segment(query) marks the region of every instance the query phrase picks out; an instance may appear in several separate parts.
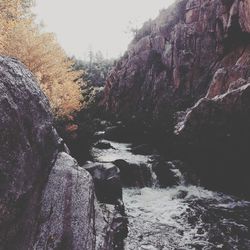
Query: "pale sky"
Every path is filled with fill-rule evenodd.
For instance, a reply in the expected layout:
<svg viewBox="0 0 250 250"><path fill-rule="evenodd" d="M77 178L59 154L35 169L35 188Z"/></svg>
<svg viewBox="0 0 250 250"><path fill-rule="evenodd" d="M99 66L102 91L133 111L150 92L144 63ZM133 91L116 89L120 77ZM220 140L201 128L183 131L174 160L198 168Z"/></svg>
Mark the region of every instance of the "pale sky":
<svg viewBox="0 0 250 250"><path fill-rule="evenodd" d="M141 27L144 22L150 19L154 19L158 14L160 9L166 8L175 1L173 0L36 0L37 5L34 11L37 15L38 22L43 22L46 31L54 32L62 46L69 55L74 55L78 58L86 58L87 53L90 48L94 51L101 51L106 58L115 58L123 54L132 38L131 33L127 31L132 27Z"/></svg>

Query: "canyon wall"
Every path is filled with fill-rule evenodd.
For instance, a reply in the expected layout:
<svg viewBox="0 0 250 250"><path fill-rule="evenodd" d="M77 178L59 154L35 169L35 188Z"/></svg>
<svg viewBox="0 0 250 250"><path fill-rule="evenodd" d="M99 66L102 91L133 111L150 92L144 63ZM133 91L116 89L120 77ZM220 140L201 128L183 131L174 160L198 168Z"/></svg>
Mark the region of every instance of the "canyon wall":
<svg viewBox="0 0 250 250"><path fill-rule="evenodd" d="M238 64L239 58L242 58L240 63L244 65L242 56L243 52L247 57L249 52L248 47L250 39L249 27L250 21L249 13L250 9L249 0L178 0L166 10L162 10L155 20L147 22L136 34L127 51L110 73L105 86L105 96L103 103L106 109L114 113L122 115L129 115L141 113L147 113L157 117L162 114L179 110L183 110L192 105L200 98L205 96L217 69L231 67ZM214 95L221 90L213 88ZM230 77L238 78L239 72ZM246 69L243 74L249 74Z"/></svg>
<svg viewBox="0 0 250 250"><path fill-rule="evenodd" d="M249 100L250 68L250 0L179 0L167 10L163 10L155 20L147 22L137 33L124 56L119 60L107 79L103 104L108 111L126 117L132 117L140 113L159 118L169 117L174 120L166 130L175 130L175 136L161 136L158 140L165 141L171 145L166 148L167 154L171 151L173 156L184 161L187 169L190 173L196 175L199 183L211 189L232 193L245 197L250 198L249 173L250 149L250 104ZM174 123L176 128L171 128Z"/></svg>

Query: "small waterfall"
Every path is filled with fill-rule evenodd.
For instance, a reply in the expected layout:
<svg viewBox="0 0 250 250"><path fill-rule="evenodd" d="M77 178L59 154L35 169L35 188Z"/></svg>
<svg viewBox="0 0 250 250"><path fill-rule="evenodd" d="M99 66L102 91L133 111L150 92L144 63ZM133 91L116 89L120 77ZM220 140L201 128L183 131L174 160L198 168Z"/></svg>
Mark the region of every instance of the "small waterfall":
<svg viewBox="0 0 250 250"><path fill-rule="evenodd" d="M197 185L199 179L184 170L186 169L181 161L167 161L162 157L134 154L131 151L131 144L120 143L107 140L103 142L111 143L111 147L107 149L100 149L93 147L91 151L94 161L115 164L120 170L123 187L123 198L129 223L128 226L128 236L125 243L125 250L144 249L235 249L250 249L250 237L249 233L250 211L250 203L220 193L212 192Z"/></svg>
<svg viewBox="0 0 250 250"><path fill-rule="evenodd" d="M179 179L178 180L177 183L180 185L185 186L187 183L185 177L180 170L181 169L178 169L174 163L175 162L168 162L168 163L171 167L171 169L170 169L173 174L174 174L175 178Z"/></svg>
<svg viewBox="0 0 250 250"><path fill-rule="evenodd" d="M159 187L159 184L158 179L156 174L153 170L153 165L152 164L148 164L149 170L150 170L151 178L152 187L157 188L155 187Z"/></svg>

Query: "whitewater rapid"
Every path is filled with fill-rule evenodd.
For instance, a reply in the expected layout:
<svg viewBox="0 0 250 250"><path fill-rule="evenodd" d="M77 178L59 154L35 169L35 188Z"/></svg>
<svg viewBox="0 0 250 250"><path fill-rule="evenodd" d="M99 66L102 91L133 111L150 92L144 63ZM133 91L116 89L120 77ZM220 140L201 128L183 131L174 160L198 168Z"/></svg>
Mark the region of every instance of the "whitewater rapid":
<svg viewBox="0 0 250 250"><path fill-rule="evenodd" d="M177 185L169 188L159 188L157 184L156 176L152 169L151 156L146 155L135 155L130 152L131 144L120 143L107 141L113 146L109 149L101 149L93 148L92 153L94 160L100 162L112 162L116 160L121 159L133 164L146 164L152 173L152 187L148 187L140 188L136 187L130 188L123 188L123 198L129 223L128 226L129 233L125 243L125 250L186 250L191 249L214 250L218 249L233 250L250 250L250 202L239 199L222 193L210 191L200 186L189 185L181 171L173 165L171 171L179 180Z"/></svg>
<svg viewBox="0 0 250 250"><path fill-rule="evenodd" d="M136 249L146 250L163 249L165 250L178 249L237 249L241 250L246 249L250 249L249 223L250 203L246 201L241 201L226 195L206 190L200 187L194 186L177 186L167 189L147 188L138 189L134 188L124 188L124 200L129 222L129 234L126 243L125 249L129 250Z"/></svg>

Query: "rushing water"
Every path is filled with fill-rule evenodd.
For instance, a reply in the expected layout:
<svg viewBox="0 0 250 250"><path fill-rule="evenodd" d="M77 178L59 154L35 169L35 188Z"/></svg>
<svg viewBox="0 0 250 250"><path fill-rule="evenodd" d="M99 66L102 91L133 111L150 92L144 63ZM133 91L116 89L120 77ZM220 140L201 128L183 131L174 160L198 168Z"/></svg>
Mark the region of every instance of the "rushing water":
<svg viewBox="0 0 250 250"><path fill-rule="evenodd" d="M205 249L246 250L250 249L250 202L241 200L235 197L220 193L210 191L198 186L188 185L180 170L173 165L172 171L179 180L179 184L174 187L163 189L155 187L133 188L123 188L124 201L129 222L129 233L125 243L125 250L150 250L161 249L168 250ZM131 145L122 143L110 142L113 148L103 150L99 149L93 148L92 153L96 161L103 162L111 162L118 159L123 159L130 163L137 164L144 163L151 169L150 156L134 155L130 152ZM152 179L156 178L152 170Z"/></svg>
<svg viewBox="0 0 250 250"><path fill-rule="evenodd" d="M250 210L250 206L249 202L236 200L236 199L225 195L213 192L194 186L179 186L167 189L155 189L151 188L135 189L124 189L124 199L129 221L129 234L126 244L126 249L184 249L237 249L241 250L246 249L250 249L250 236L249 232Z"/></svg>
<svg viewBox="0 0 250 250"><path fill-rule="evenodd" d="M102 162L111 162L120 159L122 159L130 163L135 164L139 164L148 162L150 160L150 156L132 154L130 151L131 144L125 143L119 143L111 141L103 140L101 141L105 142L110 143L112 147L113 148L107 149L103 149L93 148L92 150L92 154L94 158L95 161Z"/></svg>

